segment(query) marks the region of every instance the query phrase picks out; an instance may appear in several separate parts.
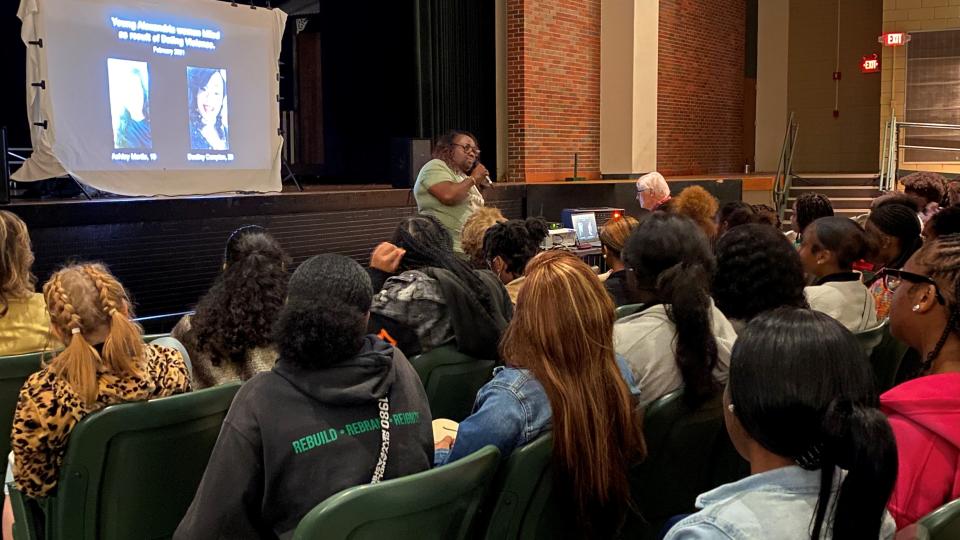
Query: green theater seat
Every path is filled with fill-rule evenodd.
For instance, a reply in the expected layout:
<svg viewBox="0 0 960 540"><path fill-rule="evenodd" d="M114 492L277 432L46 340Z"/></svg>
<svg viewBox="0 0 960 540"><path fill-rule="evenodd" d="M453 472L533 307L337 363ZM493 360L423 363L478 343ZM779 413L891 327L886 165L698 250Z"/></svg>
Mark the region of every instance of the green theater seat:
<svg viewBox="0 0 960 540"><path fill-rule="evenodd" d="M953 540L960 538L960 498L940 507L921 519L917 524L916 536L917 540Z"/></svg>
<svg viewBox="0 0 960 540"><path fill-rule="evenodd" d="M458 422L466 418L471 412L477 393L482 386L491 379L495 362L491 360L479 360L461 353L451 346L443 346L414 357L410 361L419 375L427 395L433 418L448 418Z"/></svg>
<svg viewBox="0 0 960 540"><path fill-rule="evenodd" d="M0 460L5 471L7 457L11 449L10 438L13 418L21 387L29 376L40 369L43 353L31 353L20 355L0 357Z"/></svg>
<svg viewBox="0 0 960 540"><path fill-rule="evenodd" d="M11 499L15 515L15 536L20 539L45 538L49 540L66 539L114 540L140 538L170 538L193 499L227 411L240 384L233 383L198 391L148 401L114 405L83 419L71 434L55 494L40 500L29 499L11 488Z"/></svg>
<svg viewBox="0 0 960 540"><path fill-rule="evenodd" d="M385 538L400 540L459 540L472 538L478 511L485 497L499 462L499 452L494 446L489 446L453 463L412 475L379 483L353 487L330 497L312 510L301 521L293 535L293 540L380 540Z"/></svg>

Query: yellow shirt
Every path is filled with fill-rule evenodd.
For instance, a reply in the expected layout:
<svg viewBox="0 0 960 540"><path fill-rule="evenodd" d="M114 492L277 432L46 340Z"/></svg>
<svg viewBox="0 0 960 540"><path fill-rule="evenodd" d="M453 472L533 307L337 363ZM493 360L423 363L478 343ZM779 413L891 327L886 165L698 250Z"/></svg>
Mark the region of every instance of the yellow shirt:
<svg viewBox="0 0 960 540"><path fill-rule="evenodd" d="M33 293L27 299L13 298L8 300L8 313L0 319L0 356L14 355L40 351L55 348L60 343L51 335L49 316L46 309L44 297L41 293Z"/></svg>

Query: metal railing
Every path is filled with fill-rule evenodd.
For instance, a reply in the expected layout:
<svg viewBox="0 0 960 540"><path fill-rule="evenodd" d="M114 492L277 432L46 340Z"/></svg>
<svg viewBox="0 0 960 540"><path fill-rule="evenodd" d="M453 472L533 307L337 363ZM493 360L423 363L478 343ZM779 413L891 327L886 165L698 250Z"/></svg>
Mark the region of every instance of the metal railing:
<svg viewBox="0 0 960 540"><path fill-rule="evenodd" d="M905 144L902 139L905 139L904 130L911 128L948 130L960 132L960 125L932 123L908 122L898 122L895 115L887 121L884 131L884 138L881 151L879 187L881 191L895 191L901 160L900 152L905 149L940 151L960 153L960 147L948 147Z"/></svg>
<svg viewBox="0 0 960 540"><path fill-rule="evenodd" d="M781 220L784 218L792 182L792 163L797 141L799 125L791 111L788 121L778 163L778 168L774 180L773 193L776 210Z"/></svg>

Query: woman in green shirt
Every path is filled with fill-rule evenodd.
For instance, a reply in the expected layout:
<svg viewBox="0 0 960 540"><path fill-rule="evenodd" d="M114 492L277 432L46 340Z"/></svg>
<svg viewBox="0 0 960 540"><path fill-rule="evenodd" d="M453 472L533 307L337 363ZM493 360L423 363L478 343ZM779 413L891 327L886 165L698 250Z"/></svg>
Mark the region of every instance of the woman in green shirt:
<svg viewBox="0 0 960 540"><path fill-rule="evenodd" d="M470 132L451 130L443 135L437 140L433 150L433 159L425 164L420 171L414 187L414 195L420 213L431 215L437 218L450 233L453 239L455 252L462 253L460 238L463 225L472 212L485 204L481 192L491 185L487 170L479 161L480 150L475 137Z"/></svg>

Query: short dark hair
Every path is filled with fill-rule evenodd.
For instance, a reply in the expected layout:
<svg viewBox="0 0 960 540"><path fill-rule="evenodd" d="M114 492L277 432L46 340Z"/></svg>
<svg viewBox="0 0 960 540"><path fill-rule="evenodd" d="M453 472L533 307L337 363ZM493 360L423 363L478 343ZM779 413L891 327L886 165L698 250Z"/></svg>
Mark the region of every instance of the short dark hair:
<svg viewBox="0 0 960 540"><path fill-rule="evenodd" d="M820 470L820 488L810 538L819 538L827 527L835 538L872 538L879 535L883 514L897 476L897 450L891 427L881 411L870 364L856 338L838 322L823 313L805 309L780 308L758 316L740 333L732 352L728 385L731 411L748 435L765 449L777 455L796 460L797 464L808 470ZM837 466L849 472L841 481L835 505L830 504Z"/></svg>
<svg viewBox="0 0 960 540"><path fill-rule="evenodd" d="M799 229L797 232L801 234L810 223L822 217L829 217L834 215L834 210L831 201L827 196L820 193L806 192L799 195L796 199L794 207L794 219Z"/></svg>
<svg viewBox="0 0 960 540"><path fill-rule="evenodd" d="M838 266L843 270L851 270L854 263L870 256L873 250L872 244L863 228L852 220L844 217L836 216L817 219L811 225L815 233L819 245L813 245L813 253L819 252L821 247L833 252L837 260Z"/></svg>
<svg viewBox="0 0 960 540"><path fill-rule="evenodd" d="M452 129L445 132L436 139L432 151L432 157L443 161L448 164L450 164L454 146L454 142L458 136L467 136L471 138L475 145L479 145L478 139L470 132L463 130Z"/></svg>
<svg viewBox="0 0 960 540"><path fill-rule="evenodd" d="M782 229L782 224L778 213L772 206L765 204L756 204L751 205L754 211L757 215L757 223L767 224L775 227L778 231Z"/></svg>
<svg viewBox="0 0 960 540"><path fill-rule="evenodd" d="M325 254L308 258L290 278L287 301L280 313L275 329L275 339L281 359L307 369L316 369L323 366L335 364L353 357L360 351L367 326L367 317L372 301L373 292L370 278L365 270L355 261L342 255Z"/></svg>
<svg viewBox="0 0 960 540"><path fill-rule="evenodd" d="M804 291L805 282L802 264L796 250L781 232L764 224L748 224L730 230L720 238L716 246L717 270L713 277L712 290L717 306L727 317L748 321L762 312L782 306L807 307Z"/></svg>
<svg viewBox="0 0 960 540"><path fill-rule="evenodd" d="M726 223L724 230L728 231L733 228L744 224L754 223L757 217L753 207L742 201L731 201L722 205L717 215L717 223L722 227Z"/></svg>
<svg viewBox="0 0 960 540"><path fill-rule="evenodd" d="M916 196L924 200L924 205L935 201L939 205L943 200L946 187L946 178L938 173L923 171L913 173L902 178L902 182L904 186L904 193Z"/></svg>
<svg viewBox="0 0 960 540"><path fill-rule="evenodd" d="M923 232L929 232L929 236L933 238L960 233L960 207L951 206L942 209L928 220Z"/></svg>
<svg viewBox="0 0 960 540"><path fill-rule="evenodd" d="M546 222L542 218L530 217L524 220L515 219L495 224L488 228L484 235L483 242L484 258L489 261L499 256L504 260L508 271L516 275L522 275L527 264L540 250L540 245L548 233Z"/></svg>
<svg viewBox="0 0 960 540"><path fill-rule="evenodd" d="M702 403L716 393L720 386L712 374L718 362L718 347L711 325L711 304L708 287L715 269L715 261L710 244L704 231L689 217L656 211L642 223L629 237L622 253L625 265L632 271L628 273L628 292L636 302L639 287L654 291L658 301L667 305L666 313L676 329L675 350L676 362L685 383L684 399L690 404Z"/></svg>

